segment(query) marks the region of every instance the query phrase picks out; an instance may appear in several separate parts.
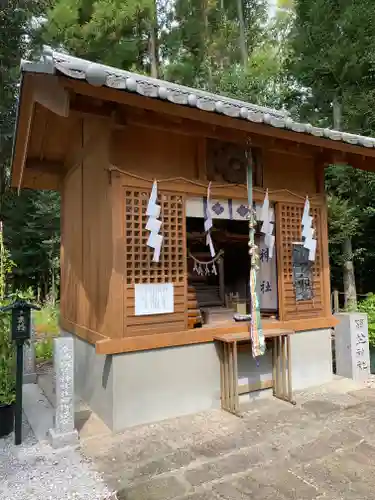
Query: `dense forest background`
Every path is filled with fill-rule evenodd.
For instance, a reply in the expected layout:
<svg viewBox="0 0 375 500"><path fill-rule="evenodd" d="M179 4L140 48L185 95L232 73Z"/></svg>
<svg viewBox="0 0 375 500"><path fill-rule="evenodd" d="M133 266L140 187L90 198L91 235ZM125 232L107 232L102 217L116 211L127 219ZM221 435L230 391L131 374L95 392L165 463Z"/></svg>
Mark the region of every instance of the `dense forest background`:
<svg viewBox="0 0 375 500"><path fill-rule="evenodd" d="M41 300L57 295L59 270L59 194L52 192L35 192L24 190L18 194L7 189L16 112L20 58L38 58L44 44L77 56L260 104L288 110L293 118L319 125L367 135L375 135L375 2L368 0L281 0L276 4L270 0L10 0L2 3L0 14L0 120L1 218L4 223L4 240L16 265L13 277L15 287L23 289L31 287ZM327 169L326 182L329 199L330 254L333 287L345 292L348 305L355 304L357 294L375 291L375 247L372 239L375 234L375 176L367 172L355 171L348 165L332 165Z"/></svg>

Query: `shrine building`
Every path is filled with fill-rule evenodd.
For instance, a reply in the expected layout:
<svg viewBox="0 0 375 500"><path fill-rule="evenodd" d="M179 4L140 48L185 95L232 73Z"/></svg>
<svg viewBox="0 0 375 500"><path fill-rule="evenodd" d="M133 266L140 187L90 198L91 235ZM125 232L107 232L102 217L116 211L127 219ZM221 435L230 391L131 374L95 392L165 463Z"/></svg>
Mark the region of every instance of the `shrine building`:
<svg viewBox="0 0 375 500"><path fill-rule="evenodd" d="M294 403L294 391L332 380L331 329L337 324L331 310L326 198L324 190L324 168L331 163L345 163L360 169L375 171L375 139L294 122L287 113L155 79L46 50L40 62L23 62L11 178L14 189L58 190L61 194L61 301L60 324L62 333L75 339L75 391L113 430L219 407L239 414L239 404L270 393ZM252 327L266 347L257 360L253 359L250 339ZM248 280L253 268L256 284L252 290Z"/></svg>

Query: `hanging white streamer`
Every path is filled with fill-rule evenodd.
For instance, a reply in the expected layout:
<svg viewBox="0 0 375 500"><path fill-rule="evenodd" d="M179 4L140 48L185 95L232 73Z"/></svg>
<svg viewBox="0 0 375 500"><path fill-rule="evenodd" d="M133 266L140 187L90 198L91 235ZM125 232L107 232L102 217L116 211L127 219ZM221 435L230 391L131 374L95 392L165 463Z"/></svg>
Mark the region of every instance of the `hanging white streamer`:
<svg viewBox="0 0 375 500"><path fill-rule="evenodd" d="M150 231L149 237L147 242L147 246L154 249L153 260L155 262L159 262L161 249L163 238L159 233L162 223L158 218L159 218L161 210L161 206L157 204L157 182L155 179L153 185L147 207L146 214L149 217L146 226L146 230Z"/></svg>
<svg viewBox="0 0 375 500"><path fill-rule="evenodd" d="M310 214L310 203L308 197L306 196L303 213L302 220L302 236L304 240L303 244L304 248L309 249L309 258L310 262L315 260L316 252L317 241L314 237L314 230L312 227L313 218Z"/></svg>
<svg viewBox="0 0 375 500"><path fill-rule="evenodd" d="M260 215L259 220L263 222L261 229L261 232L266 235L264 240L265 244L268 249L268 258L272 260L275 241L275 237L273 234L274 224L271 223L272 216L272 212L270 208L268 189L267 189L262 207L260 211Z"/></svg>
<svg viewBox="0 0 375 500"><path fill-rule="evenodd" d="M207 193L207 204L205 218L204 227L206 234L206 245L209 246L211 258L215 257L215 251L212 240L211 236L211 232L210 232L213 226L211 211L210 206L210 197L211 181L208 186Z"/></svg>

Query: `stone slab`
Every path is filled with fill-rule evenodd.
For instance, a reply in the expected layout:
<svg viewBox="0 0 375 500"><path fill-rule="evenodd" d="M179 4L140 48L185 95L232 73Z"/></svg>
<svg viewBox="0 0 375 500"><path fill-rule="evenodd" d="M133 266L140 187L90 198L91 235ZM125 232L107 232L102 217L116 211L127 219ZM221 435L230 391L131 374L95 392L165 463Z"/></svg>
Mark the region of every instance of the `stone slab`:
<svg viewBox="0 0 375 500"><path fill-rule="evenodd" d="M324 431L313 441L299 446L290 452L290 458L299 462L309 462L324 457L341 449L346 448L352 448L361 442L362 438L361 436L348 430L344 430L336 433L332 433L328 431Z"/></svg>
<svg viewBox="0 0 375 500"><path fill-rule="evenodd" d="M228 455L221 459L215 460L185 471L185 479L193 486L199 486L207 482L220 479L229 475L244 472L256 465L263 463L266 459L259 448L253 447L241 452Z"/></svg>
<svg viewBox="0 0 375 500"><path fill-rule="evenodd" d="M53 425L54 410L49 402L37 384L23 384L23 410L35 436L38 441L42 441L46 440L48 431Z"/></svg>
<svg viewBox="0 0 375 500"><path fill-rule="evenodd" d="M228 500L285 500L287 498L273 488L274 487L261 485L257 482L247 477L243 478L236 482L231 481L218 483L213 486L213 491L221 498Z"/></svg>
<svg viewBox="0 0 375 500"><path fill-rule="evenodd" d="M280 495L284 495L287 499L300 500L314 500L324 493L311 481L309 481L280 464L276 464L269 467L257 468L251 472L250 471L249 477L265 486L272 486Z"/></svg>
<svg viewBox="0 0 375 500"><path fill-rule="evenodd" d="M170 500L176 497L185 495L187 492L187 486L174 477L168 477L166 478L159 478L140 484L136 486L122 489L116 493L118 500Z"/></svg>
<svg viewBox="0 0 375 500"><path fill-rule="evenodd" d="M161 474L185 467L194 462L196 458L193 452L188 449L180 449L173 453L160 458L161 459L152 460L139 465L129 474L129 478L133 481L139 480L141 478L149 478L159 474Z"/></svg>
<svg viewBox="0 0 375 500"><path fill-rule="evenodd" d="M50 428L48 432L48 437L51 444L53 448L63 448L69 446L77 446L79 443L79 438L77 430L73 429L73 431L60 433L56 432L54 428Z"/></svg>

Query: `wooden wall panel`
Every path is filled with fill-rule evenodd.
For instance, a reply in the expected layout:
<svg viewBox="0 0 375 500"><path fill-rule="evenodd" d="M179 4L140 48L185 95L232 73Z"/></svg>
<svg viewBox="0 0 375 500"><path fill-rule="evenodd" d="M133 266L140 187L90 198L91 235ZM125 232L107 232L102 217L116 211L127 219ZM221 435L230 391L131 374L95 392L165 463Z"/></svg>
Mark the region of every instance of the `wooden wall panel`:
<svg viewBox="0 0 375 500"><path fill-rule="evenodd" d="M73 171L65 181L62 192L61 207L61 277L60 308L62 317L74 323L79 323L81 287L82 279L82 181L81 166Z"/></svg>
<svg viewBox="0 0 375 500"><path fill-rule="evenodd" d="M287 203L276 203L276 227L278 280L279 302L279 309L280 319L283 321L321 316L325 316L325 304L326 298L325 291L323 265L323 239L327 237L323 230L322 219L322 207L311 207L311 213L313 216L313 226L316 231L317 239L317 245L316 258L313 267L313 300L296 302L293 280L292 253L293 248L292 243L301 241L301 223L303 211L303 204Z"/></svg>
<svg viewBox="0 0 375 500"><path fill-rule="evenodd" d="M110 130L109 124L106 120L94 118L85 118L84 123L84 139L83 182L83 258L82 262L83 270L83 288L82 299L83 303L81 324L92 330L113 338L123 336L123 272L122 257L119 253L120 244L123 240L119 193L117 182L111 183L108 171L109 163L108 153Z"/></svg>
<svg viewBox="0 0 375 500"><path fill-rule="evenodd" d="M122 130L112 132L110 162L123 170L148 177L165 178L182 176L188 178L197 178L198 151L199 143L198 138L150 128L132 126Z"/></svg>
<svg viewBox="0 0 375 500"><path fill-rule="evenodd" d="M186 258L185 200L183 195L158 190L158 202L161 206L161 215L162 225L160 233L164 236L161 254L159 262L152 262L153 250L146 246L149 233L145 228L147 221L146 211L150 190L125 188L123 192L125 217L124 223L125 229L125 270L126 303L125 310L126 336L141 335L166 332L181 331L187 327L187 313L186 302L187 298L186 275ZM167 283L174 283L174 313L163 315L135 316L135 290L134 285L140 283Z"/></svg>
<svg viewBox="0 0 375 500"><path fill-rule="evenodd" d="M317 192L316 173L314 161L313 157L299 156L286 153L271 151L265 149L262 151L263 163L263 187L271 190L278 189L287 189L294 192L305 194L312 194Z"/></svg>

